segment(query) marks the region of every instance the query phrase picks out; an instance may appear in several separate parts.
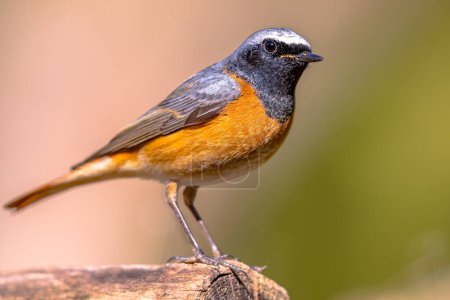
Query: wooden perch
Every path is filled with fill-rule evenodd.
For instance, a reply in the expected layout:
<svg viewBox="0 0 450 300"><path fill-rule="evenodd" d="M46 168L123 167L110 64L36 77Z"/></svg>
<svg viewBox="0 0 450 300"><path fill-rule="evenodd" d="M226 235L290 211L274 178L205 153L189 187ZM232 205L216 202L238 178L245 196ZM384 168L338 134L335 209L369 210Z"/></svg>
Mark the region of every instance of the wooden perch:
<svg viewBox="0 0 450 300"><path fill-rule="evenodd" d="M262 299L289 299L286 290L266 277L241 263L233 262L247 272L248 276L241 274L237 277L228 267L216 267L198 263L194 264L185 264L179 263L153 266L149 265L132 265L39 269L15 272L0 273L0 299L145 299Z"/></svg>

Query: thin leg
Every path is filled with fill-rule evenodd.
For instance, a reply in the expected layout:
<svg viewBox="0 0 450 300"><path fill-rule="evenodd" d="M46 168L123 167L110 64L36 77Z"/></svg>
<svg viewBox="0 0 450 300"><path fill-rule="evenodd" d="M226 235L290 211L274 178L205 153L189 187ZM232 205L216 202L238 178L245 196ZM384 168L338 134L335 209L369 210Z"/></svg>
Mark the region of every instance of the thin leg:
<svg viewBox="0 0 450 300"><path fill-rule="evenodd" d="M185 232L192 247L195 257L193 258L175 257L169 261L176 261L180 262L193 263L197 261L201 262L205 264L217 266L222 265L227 267L231 269L239 278L238 274L243 272L246 276L246 272L239 267L228 262L222 258L214 258L206 256L200 248L191 231L182 213L179 208L177 203L178 185L176 182L168 182L165 187L165 193L166 199L175 214L177 219L182 226Z"/></svg>
<svg viewBox="0 0 450 300"><path fill-rule="evenodd" d="M183 194L184 198L184 202L191 212L199 225L204 236L205 236L209 243L214 257L222 257L223 255L221 251L215 242L205 223L201 217L198 211L194 205L195 198L198 188L197 186L187 186L184 190Z"/></svg>
<svg viewBox="0 0 450 300"><path fill-rule="evenodd" d="M182 226L185 233L192 247L195 257L203 256L204 254L200 248L191 231L183 215L179 208L177 203L178 185L176 182L169 182L165 187L165 192L166 200L174 212L177 219Z"/></svg>

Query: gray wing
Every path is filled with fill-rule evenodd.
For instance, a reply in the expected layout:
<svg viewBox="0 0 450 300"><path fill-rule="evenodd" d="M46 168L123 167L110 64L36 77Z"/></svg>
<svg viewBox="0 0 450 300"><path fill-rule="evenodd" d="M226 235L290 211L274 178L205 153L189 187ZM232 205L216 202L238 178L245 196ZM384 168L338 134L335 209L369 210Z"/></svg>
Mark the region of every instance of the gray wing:
<svg viewBox="0 0 450 300"><path fill-rule="evenodd" d="M143 115L116 135L109 143L99 150L77 165L73 166L73 169L91 160L102 156L130 150L156 137L168 134L189 126L203 123L217 116L224 107L231 101L237 98L240 94L240 87L236 82L223 72L219 65L213 65L196 74L183 83L162 102L149 110Z"/></svg>

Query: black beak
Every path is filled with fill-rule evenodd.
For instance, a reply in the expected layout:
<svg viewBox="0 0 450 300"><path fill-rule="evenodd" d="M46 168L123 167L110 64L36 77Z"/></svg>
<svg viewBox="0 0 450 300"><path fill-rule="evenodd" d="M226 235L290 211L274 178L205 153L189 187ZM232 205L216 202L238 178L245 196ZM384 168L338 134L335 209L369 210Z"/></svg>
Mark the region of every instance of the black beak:
<svg viewBox="0 0 450 300"><path fill-rule="evenodd" d="M316 54L309 52L303 52L297 56L299 61L306 62L316 62L324 60L322 59L324 58Z"/></svg>

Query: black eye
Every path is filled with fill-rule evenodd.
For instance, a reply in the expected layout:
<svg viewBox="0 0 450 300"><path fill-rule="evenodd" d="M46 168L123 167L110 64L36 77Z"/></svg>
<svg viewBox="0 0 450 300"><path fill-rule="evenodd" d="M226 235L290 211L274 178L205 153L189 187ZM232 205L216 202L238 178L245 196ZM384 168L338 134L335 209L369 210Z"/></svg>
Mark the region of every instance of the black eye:
<svg viewBox="0 0 450 300"><path fill-rule="evenodd" d="M278 47L277 43L271 40L266 40L268 41L264 41L263 46L265 51L269 53L274 53L276 52Z"/></svg>

